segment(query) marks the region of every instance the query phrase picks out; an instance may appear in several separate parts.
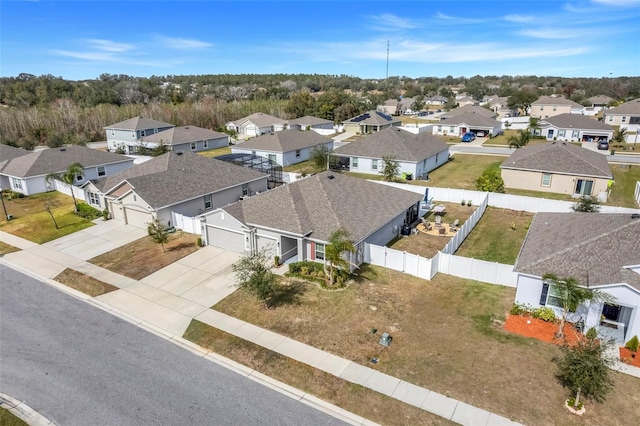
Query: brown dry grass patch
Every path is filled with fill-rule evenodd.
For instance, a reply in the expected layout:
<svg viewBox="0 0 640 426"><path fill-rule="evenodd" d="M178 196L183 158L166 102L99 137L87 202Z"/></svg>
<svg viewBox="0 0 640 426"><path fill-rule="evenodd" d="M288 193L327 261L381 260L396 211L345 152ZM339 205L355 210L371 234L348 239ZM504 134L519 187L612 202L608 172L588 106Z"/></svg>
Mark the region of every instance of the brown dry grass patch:
<svg viewBox="0 0 640 426"><path fill-rule="evenodd" d="M75 289L92 297L94 297L114 291L118 290L119 288L110 284L101 281L80 272L67 268L53 279L54 280L67 286Z"/></svg>
<svg viewBox="0 0 640 426"><path fill-rule="evenodd" d="M568 394L555 378L556 368L551 359L559 355L559 349L553 345L505 333L495 319L503 319L514 299L514 289L481 283L440 274L430 282L382 268L365 265L360 272L360 278L342 292L326 292L309 285L287 304L281 304L275 309L265 310L260 303L242 291L236 292L214 307L220 311L410 382L526 424L588 424L609 425L630 422L640 414L640 380L614 372L617 387L605 404L589 403L587 417L578 419L563 410L563 403ZM394 337L393 343L387 350L377 343L379 334L386 331ZM374 366L368 362L375 355L381 361ZM372 327L378 329L376 336L371 333Z"/></svg>
<svg viewBox="0 0 640 426"><path fill-rule="evenodd" d="M197 236L179 232L169 235L169 241L164 245L167 252L163 252L162 246L154 242L150 237L146 236L121 247L93 258L88 262L136 280L139 280L157 271L194 252L199 248L196 246Z"/></svg>
<svg viewBox="0 0 640 426"><path fill-rule="evenodd" d="M9 244L0 241L0 255L2 255L14 252L21 250L20 249Z"/></svg>
<svg viewBox="0 0 640 426"><path fill-rule="evenodd" d="M226 333L193 319L184 335L185 338L213 351L289 385L304 391L370 420L386 425L448 425L453 423L445 419L376 392L351 383L262 347Z"/></svg>

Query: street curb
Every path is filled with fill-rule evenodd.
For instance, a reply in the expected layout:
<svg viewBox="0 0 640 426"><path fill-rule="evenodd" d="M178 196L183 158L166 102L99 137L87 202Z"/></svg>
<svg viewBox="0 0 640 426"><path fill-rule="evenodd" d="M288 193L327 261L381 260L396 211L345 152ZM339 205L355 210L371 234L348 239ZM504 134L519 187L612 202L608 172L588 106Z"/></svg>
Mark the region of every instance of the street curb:
<svg viewBox="0 0 640 426"><path fill-rule="evenodd" d="M55 423L37 412L29 406L22 402L10 396L0 392L0 407L5 409L31 426L56 426Z"/></svg>
<svg viewBox="0 0 640 426"><path fill-rule="evenodd" d="M352 425L364 425L373 426L377 424L337 406L263 374L233 360L213 352L179 336L173 335L130 314L121 311L96 298L91 297L83 293L51 279L45 278L7 260L0 258L0 264L6 265L55 288L77 299L85 302L112 315L117 317L181 348L231 371L311 407ZM54 422L36 423L22 419L31 426L44 426L48 425L55 426ZM16 406L22 403L14 400ZM0 398L5 396L0 393Z"/></svg>

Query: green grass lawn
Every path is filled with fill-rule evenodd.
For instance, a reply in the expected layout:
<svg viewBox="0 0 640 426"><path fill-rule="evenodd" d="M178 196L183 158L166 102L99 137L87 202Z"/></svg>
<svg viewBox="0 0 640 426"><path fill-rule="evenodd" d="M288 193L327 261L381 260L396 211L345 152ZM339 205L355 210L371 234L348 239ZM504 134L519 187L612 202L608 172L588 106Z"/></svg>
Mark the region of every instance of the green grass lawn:
<svg viewBox="0 0 640 426"><path fill-rule="evenodd" d="M28 426L28 424L13 414L8 410L4 408L0 408L0 425L5 426Z"/></svg>
<svg viewBox="0 0 640 426"><path fill-rule="evenodd" d="M74 214L73 198L55 191L37 194L22 198L17 198L5 201L7 212L15 217L12 221L0 220L0 229L11 234L21 237L36 243L41 244L95 225L90 221ZM60 206L52 210L59 229L56 228L50 214L44 210L44 201L56 200Z"/></svg>
<svg viewBox="0 0 640 426"><path fill-rule="evenodd" d="M223 147L207 151L199 152L197 153L205 157L217 157L223 155L230 154L231 152L231 146L226 146L228 147Z"/></svg>
<svg viewBox="0 0 640 426"><path fill-rule="evenodd" d="M615 182L611 189L611 192L606 204L609 205L633 208L638 208L638 205L633 196L635 188L636 182L640 180L640 166L634 165L612 164L610 167L613 173Z"/></svg>
<svg viewBox="0 0 640 426"><path fill-rule="evenodd" d="M431 186L476 190L476 182L478 178L486 168L493 167L499 167L506 158L503 156L491 156L462 154L456 153L449 162L430 172L427 184Z"/></svg>
<svg viewBox="0 0 640 426"><path fill-rule="evenodd" d="M526 196L538 198L545 198L549 199L575 202L577 200L571 196L572 195L547 192L528 190L509 188L505 188L505 193L510 194L522 196Z"/></svg>

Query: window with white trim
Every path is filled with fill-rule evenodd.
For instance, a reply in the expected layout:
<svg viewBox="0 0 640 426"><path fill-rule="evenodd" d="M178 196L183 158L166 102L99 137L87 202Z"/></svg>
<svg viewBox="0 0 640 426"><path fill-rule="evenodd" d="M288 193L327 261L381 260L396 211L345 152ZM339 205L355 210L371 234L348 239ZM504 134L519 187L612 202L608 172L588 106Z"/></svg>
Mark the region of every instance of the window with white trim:
<svg viewBox="0 0 640 426"><path fill-rule="evenodd" d="M555 286L547 283L543 283L543 287L540 300L540 305L547 306L547 305L556 307L563 308L563 301L564 297L560 290Z"/></svg>
<svg viewBox="0 0 640 426"><path fill-rule="evenodd" d="M192 151L196 150L196 142L192 142L190 145L190 147Z"/></svg>
<svg viewBox="0 0 640 426"><path fill-rule="evenodd" d="M378 170L378 160L374 159L371 162L371 170Z"/></svg>
<svg viewBox="0 0 640 426"><path fill-rule="evenodd" d="M320 243L315 243L315 259L320 260L325 260L325 245Z"/></svg>
<svg viewBox="0 0 640 426"><path fill-rule="evenodd" d="M156 128L154 128L154 134L157 134L158 133L158 129Z"/></svg>
<svg viewBox="0 0 640 426"><path fill-rule="evenodd" d="M576 186L575 188L574 195L585 196L590 196L592 193L594 182L593 180L579 179L576 182Z"/></svg>
<svg viewBox="0 0 640 426"><path fill-rule="evenodd" d="M551 174L549 173L543 173L542 175L541 186L546 187L550 187L551 181Z"/></svg>
<svg viewBox="0 0 640 426"><path fill-rule="evenodd" d="M301 150L297 150L296 149L295 154L296 157L300 157L301 155Z"/></svg>
<svg viewBox="0 0 640 426"><path fill-rule="evenodd" d="M559 131L558 129L558 137L564 137L565 135L565 131L564 129L560 129Z"/></svg>
<svg viewBox="0 0 640 426"><path fill-rule="evenodd" d="M205 209L211 209L212 207L212 195L210 194L204 196L204 203Z"/></svg>
<svg viewBox="0 0 640 426"><path fill-rule="evenodd" d="M22 182L21 180L16 178L12 178L13 183L13 187L16 189L23 189L22 186Z"/></svg>
<svg viewBox="0 0 640 426"><path fill-rule="evenodd" d="M89 203L96 206L101 207L100 199L98 194L93 192L88 192L89 196Z"/></svg>
<svg viewBox="0 0 640 426"><path fill-rule="evenodd" d="M621 122L624 123L626 122L626 118L628 118L626 116L622 116L621 118Z"/></svg>
<svg viewBox="0 0 640 426"><path fill-rule="evenodd" d="M84 179L83 175L76 175L75 178L77 182L79 182L83 180Z"/></svg>
<svg viewBox="0 0 640 426"><path fill-rule="evenodd" d="M98 166L97 169L97 173L98 177L101 177L106 175L106 167L104 166Z"/></svg>
<svg viewBox="0 0 640 426"><path fill-rule="evenodd" d="M249 185L247 183L243 183L245 184L242 184L242 195L245 196L249 195Z"/></svg>
<svg viewBox="0 0 640 426"><path fill-rule="evenodd" d="M203 148L206 148L204 149L208 148L208 140L204 140L206 141L203 141Z"/></svg>
<svg viewBox="0 0 640 426"><path fill-rule="evenodd" d="M573 138L578 138L579 136L579 130L573 130L572 135Z"/></svg>
<svg viewBox="0 0 640 426"><path fill-rule="evenodd" d="M145 130L141 130L140 133L140 137L145 137L146 135Z"/></svg>
<svg viewBox="0 0 640 426"><path fill-rule="evenodd" d="M352 163L352 167L357 168L358 166L358 158L355 157L351 159Z"/></svg>

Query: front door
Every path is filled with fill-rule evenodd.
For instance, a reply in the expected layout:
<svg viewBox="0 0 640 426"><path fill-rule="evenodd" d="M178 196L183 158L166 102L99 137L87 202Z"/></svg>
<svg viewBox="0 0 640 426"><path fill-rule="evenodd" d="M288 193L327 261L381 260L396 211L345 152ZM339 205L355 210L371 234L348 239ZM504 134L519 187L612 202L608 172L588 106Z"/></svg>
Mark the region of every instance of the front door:
<svg viewBox="0 0 640 426"><path fill-rule="evenodd" d="M554 134L554 130L549 128L548 133L547 139L552 139Z"/></svg>

